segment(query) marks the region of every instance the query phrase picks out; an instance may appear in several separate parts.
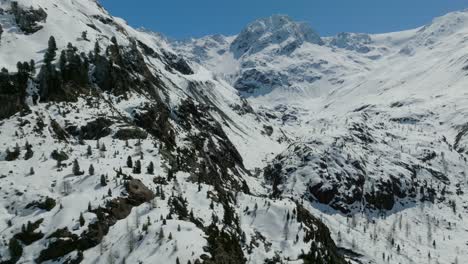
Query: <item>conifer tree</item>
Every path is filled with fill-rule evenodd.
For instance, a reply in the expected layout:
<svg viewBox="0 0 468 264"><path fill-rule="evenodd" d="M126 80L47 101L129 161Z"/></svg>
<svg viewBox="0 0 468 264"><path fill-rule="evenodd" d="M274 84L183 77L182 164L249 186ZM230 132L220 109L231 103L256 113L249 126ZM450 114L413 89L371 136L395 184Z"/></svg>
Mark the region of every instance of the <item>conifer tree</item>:
<svg viewBox="0 0 468 264"><path fill-rule="evenodd" d="M105 177L102 173L100 180L100 185L104 187L105 186L107 185L107 182Z"/></svg>
<svg viewBox="0 0 468 264"><path fill-rule="evenodd" d="M98 41L95 42L94 51L95 55L96 55L100 54L101 50L101 48Z"/></svg>
<svg viewBox="0 0 468 264"><path fill-rule="evenodd" d="M88 145L87 148L87 155L88 157L92 155L92 149L90 145Z"/></svg>
<svg viewBox="0 0 468 264"><path fill-rule="evenodd" d="M92 163L89 167L89 171L88 169L89 172L89 175L94 175L95 171L93 166Z"/></svg>
<svg viewBox="0 0 468 264"><path fill-rule="evenodd" d="M32 147L27 141L25 147L26 148L26 152L24 158L26 160L28 160L33 157L34 152L32 151Z"/></svg>
<svg viewBox="0 0 468 264"><path fill-rule="evenodd" d="M84 226L85 222L85 220L82 213L80 213L79 221L80 225L80 226Z"/></svg>
<svg viewBox="0 0 468 264"><path fill-rule="evenodd" d="M154 175L154 166L153 162L150 162L147 168L147 173L152 175L153 173Z"/></svg>
<svg viewBox="0 0 468 264"><path fill-rule="evenodd" d="M133 168L133 162L131 156L128 156L127 161L127 167L129 168Z"/></svg>
<svg viewBox="0 0 468 264"><path fill-rule="evenodd" d="M33 74L33 77L36 73L36 68L35 61L32 59L30 62L30 72L32 76Z"/></svg>
<svg viewBox="0 0 468 264"><path fill-rule="evenodd" d="M73 162L73 164L72 171L75 176L78 176L83 174L84 173L80 171L80 167L77 159L76 158Z"/></svg>
<svg viewBox="0 0 468 264"><path fill-rule="evenodd" d="M48 66L50 66L53 60L55 60L57 48L56 42L54 37L52 35L49 39L48 43L48 47L46 52L44 56L44 63Z"/></svg>
<svg viewBox="0 0 468 264"><path fill-rule="evenodd" d="M135 162L135 166L133 168L133 173L138 174L142 173L141 172L141 162L142 161L138 160Z"/></svg>

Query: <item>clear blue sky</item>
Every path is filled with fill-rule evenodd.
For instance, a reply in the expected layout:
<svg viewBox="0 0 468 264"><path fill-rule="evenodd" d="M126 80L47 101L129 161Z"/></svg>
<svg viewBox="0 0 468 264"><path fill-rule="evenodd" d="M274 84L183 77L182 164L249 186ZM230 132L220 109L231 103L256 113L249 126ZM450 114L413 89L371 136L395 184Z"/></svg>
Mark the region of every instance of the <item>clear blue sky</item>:
<svg viewBox="0 0 468 264"><path fill-rule="evenodd" d="M211 34L222 34L229 35L238 33L246 24L258 18L265 17L275 14L286 14L296 20L308 22L321 36L329 36L343 31L352 32L380 33L413 28L429 23L435 17L453 11L468 8L468 0L136 0L132 1L124 0L99 0L113 15L126 19L133 27L144 27L177 39L192 37L198 37Z"/></svg>

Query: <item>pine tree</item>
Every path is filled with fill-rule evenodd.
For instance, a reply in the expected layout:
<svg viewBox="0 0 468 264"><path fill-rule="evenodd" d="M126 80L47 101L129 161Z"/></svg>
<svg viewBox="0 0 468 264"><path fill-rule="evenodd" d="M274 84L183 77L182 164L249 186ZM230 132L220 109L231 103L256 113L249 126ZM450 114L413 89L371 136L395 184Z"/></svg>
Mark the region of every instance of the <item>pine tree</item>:
<svg viewBox="0 0 468 264"><path fill-rule="evenodd" d="M115 36L112 36L111 39L112 45L113 43L116 47L118 45L117 40Z"/></svg>
<svg viewBox="0 0 468 264"><path fill-rule="evenodd" d="M34 152L32 151L32 147L27 141L25 146L26 150L26 153L24 157L25 160L28 160L33 157Z"/></svg>
<svg viewBox="0 0 468 264"><path fill-rule="evenodd" d="M127 161L127 167L129 168L133 168L133 162L131 156L128 156Z"/></svg>
<svg viewBox="0 0 468 264"><path fill-rule="evenodd" d="M57 48L56 42L54 37L52 35L49 39L48 43L48 47L46 52L44 56L44 63L49 66L50 66L53 60L55 60Z"/></svg>
<svg viewBox="0 0 468 264"><path fill-rule="evenodd" d="M87 31L83 31L81 34L82 39L84 40L88 40L87 37Z"/></svg>
<svg viewBox="0 0 468 264"><path fill-rule="evenodd" d="M96 55L100 54L101 50L101 48L98 41L95 42L94 51L95 55Z"/></svg>
<svg viewBox="0 0 468 264"><path fill-rule="evenodd" d="M80 213L79 220L80 226L84 226L85 222L85 220L82 213Z"/></svg>
<svg viewBox="0 0 468 264"><path fill-rule="evenodd" d="M95 171L93 166L92 163L89 167L89 171L88 169L89 172L89 175L94 175Z"/></svg>
<svg viewBox="0 0 468 264"><path fill-rule="evenodd" d="M176 264L180 264L180 261L178 257L176 259Z"/></svg>
<svg viewBox="0 0 468 264"><path fill-rule="evenodd" d="M104 143L102 143L100 149L100 151L104 151L102 152L106 151L106 147Z"/></svg>
<svg viewBox="0 0 468 264"><path fill-rule="evenodd" d="M80 167L77 159L75 159L73 163L73 165L72 170L74 175L77 176L78 176L83 174L84 173L80 171Z"/></svg>
<svg viewBox="0 0 468 264"><path fill-rule="evenodd" d="M33 74L33 77L36 73L36 68L35 61L32 59L30 62L30 70L32 76Z"/></svg>
<svg viewBox="0 0 468 264"><path fill-rule="evenodd" d="M107 185L107 182L105 177L102 173L100 180L100 185L103 187Z"/></svg>
<svg viewBox="0 0 468 264"><path fill-rule="evenodd" d="M173 236L172 238L172 233L170 231L168 238L170 240L172 240Z"/></svg>
<svg viewBox="0 0 468 264"><path fill-rule="evenodd" d="M163 228L161 228L159 233L158 236L159 240L165 239L164 238L164 232Z"/></svg>
<svg viewBox="0 0 468 264"><path fill-rule="evenodd" d="M147 168L147 173L153 175L154 173L154 166L153 162L150 162Z"/></svg>
<svg viewBox="0 0 468 264"><path fill-rule="evenodd" d="M28 174L33 175L35 174L34 168L32 166L30 169L30 173Z"/></svg>
<svg viewBox="0 0 468 264"><path fill-rule="evenodd" d="M108 196L111 197L112 196L112 192L110 188L108 190Z"/></svg>
<svg viewBox="0 0 468 264"><path fill-rule="evenodd" d="M88 145L87 148L87 155L88 157L92 155L92 149L90 145Z"/></svg>
<svg viewBox="0 0 468 264"><path fill-rule="evenodd" d="M88 206L88 212L91 212L92 210L91 204L89 201Z"/></svg>
<svg viewBox="0 0 468 264"><path fill-rule="evenodd" d="M138 159L135 163L135 165L133 169L133 173L138 174L142 173L141 172L141 161L139 160Z"/></svg>

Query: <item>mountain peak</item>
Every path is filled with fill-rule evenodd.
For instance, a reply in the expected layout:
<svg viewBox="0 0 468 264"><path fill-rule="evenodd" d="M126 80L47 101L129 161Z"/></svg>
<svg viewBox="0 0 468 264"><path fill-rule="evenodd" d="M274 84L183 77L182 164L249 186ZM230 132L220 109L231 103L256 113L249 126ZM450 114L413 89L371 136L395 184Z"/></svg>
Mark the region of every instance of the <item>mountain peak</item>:
<svg viewBox="0 0 468 264"><path fill-rule="evenodd" d="M293 43L297 46L305 42L321 45L323 45L323 42L319 35L306 23L293 21L289 16L283 15L274 15L270 17L259 19L249 24L237 37L231 45L231 49L237 56L241 56L246 52L255 53L262 50L272 44L287 45Z"/></svg>

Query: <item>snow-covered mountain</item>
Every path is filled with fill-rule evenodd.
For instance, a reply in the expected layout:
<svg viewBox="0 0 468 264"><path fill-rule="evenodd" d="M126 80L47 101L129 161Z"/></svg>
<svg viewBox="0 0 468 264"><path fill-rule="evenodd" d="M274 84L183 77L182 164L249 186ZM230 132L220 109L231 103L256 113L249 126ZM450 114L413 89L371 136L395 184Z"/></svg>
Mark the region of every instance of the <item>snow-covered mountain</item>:
<svg viewBox="0 0 468 264"><path fill-rule="evenodd" d="M331 228L338 245L356 252L363 263L454 263L456 259L465 259L468 252L464 250L465 219L467 198L464 193L466 183L466 152L465 141L467 116L467 59L468 11L458 11L435 19L428 25L408 31L381 34L341 33L332 37L322 37L320 42L302 42L285 54L281 43L273 43L254 53L245 52L240 58L232 51L237 39L243 35L226 37L216 36L215 46L206 44L214 42L214 36L173 43L174 48L186 57L203 64L240 91L258 113L270 119L272 130L285 134L289 145L271 161L262 173L274 197L304 198L311 202L312 211L320 215ZM268 36L279 30L268 27ZM284 34L286 39L293 39L296 34ZM252 25L275 19L260 19Z"/></svg>
<svg viewBox="0 0 468 264"><path fill-rule="evenodd" d="M123 20L112 16L94 0L0 0L0 114L0 263L7 263L302 263L462 263L468 256L466 235L468 198L465 192L467 143L467 58L468 12L462 11L448 14L419 29L383 34L341 33L333 37L321 37L308 25L280 15L254 21L236 36L213 36L171 43L162 35L132 28Z"/></svg>

